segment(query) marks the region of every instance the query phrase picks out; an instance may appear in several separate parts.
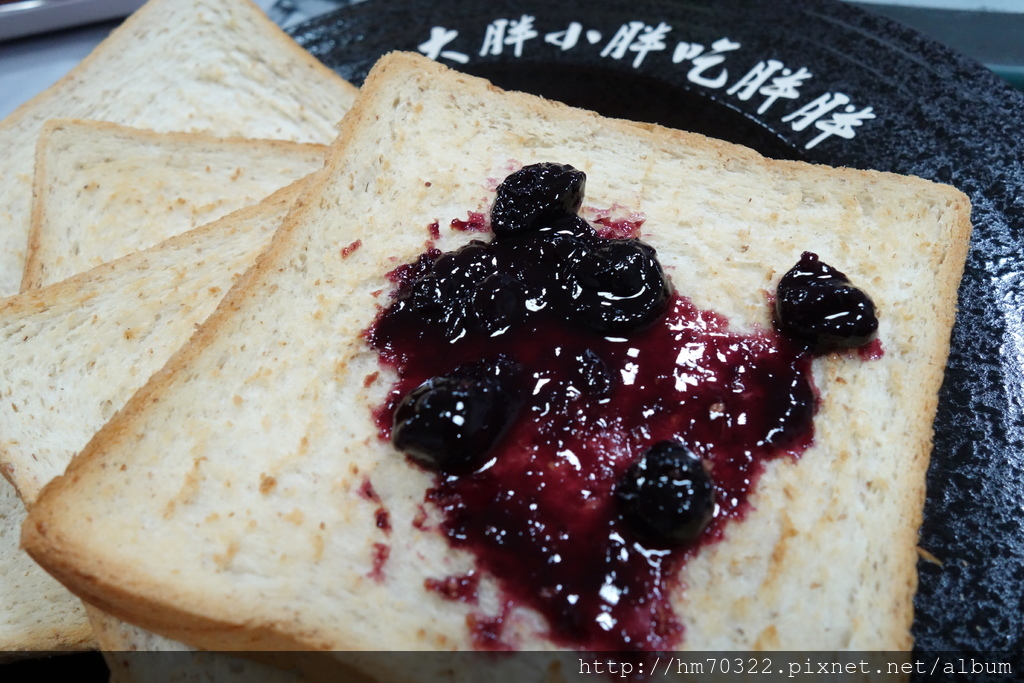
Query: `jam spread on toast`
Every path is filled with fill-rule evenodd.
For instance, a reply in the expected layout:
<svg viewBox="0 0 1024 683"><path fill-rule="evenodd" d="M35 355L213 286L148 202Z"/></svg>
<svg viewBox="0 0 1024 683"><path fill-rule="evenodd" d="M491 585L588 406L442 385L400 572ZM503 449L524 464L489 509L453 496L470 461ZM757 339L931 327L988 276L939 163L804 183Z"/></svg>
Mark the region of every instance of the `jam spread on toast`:
<svg viewBox="0 0 1024 683"><path fill-rule="evenodd" d="M776 329L734 333L721 315L699 308L674 289L650 245L619 230L597 231L578 215L586 182L582 172L560 164L538 164L514 173L500 185L490 218L492 241L475 240L450 253L433 249L393 273L398 288L365 336L384 362L394 368L399 378L377 416L380 433L417 464L437 474L427 497L443 514L441 529L452 546L472 551L478 565L472 579L437 579L427 587L444 596L473 603L480 572L494 576L504 596L502 615L475 617L488 628L471 628L479 648L498 649L515 646L502 639L502 625L512 606L530 607L545 616L550 641L562 647L616 651L673 649L683 634L669 600L682 565L705 545L721 540L726 524L742 516L766 460L798 455L811 444L817 398L810 375L812 355L829 343L784 334L790 313L776 316ZM821 263L806 254L797 267L807 270Z"/></svg>

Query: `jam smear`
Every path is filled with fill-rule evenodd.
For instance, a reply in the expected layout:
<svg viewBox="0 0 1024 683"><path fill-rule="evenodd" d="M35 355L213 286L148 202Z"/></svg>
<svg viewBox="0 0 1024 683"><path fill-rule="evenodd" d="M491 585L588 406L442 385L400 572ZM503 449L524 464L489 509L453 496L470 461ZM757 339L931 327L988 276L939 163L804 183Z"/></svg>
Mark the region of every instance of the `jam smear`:
<svg viewBox="0 0 1024 683"><path fill-rule="evenodd" d="M478 598L478 590L480 575L472 571L466 574L448 576L441 579L426 579L424 583L426 589L436 593L448 600L477 604Z"/></svg>
<svg viewBox="0 0 1024 683"><path fill-rule="evenodd" d="M358 249L362 246L361 240L356 240L341 249L340 253L343 258L347 258Z"/></svg>
<svg viewBox="0 0 1024 683"><path fill-rule="evenodd" d="M482 649L508 649L501 635L510 610L520 605L545 616L550 641L561 647L625 652L675 649L684 631L668 600L683 564L702 548L721 539L727 524L744 516L749 496L769 459L798 456L812 443L817 396L811 380L812 349L770 328L743 334L730 329L724 316L698 308L668 282L651 248L634 238L639 222L605 225L598 231L577 216L584 183L571 167L538 165L534 179L513 174L509 189L497 189L501 232L489 243L476 240L454 252L429 251L389 275L398 288L365 336L399 378L376 415L380 436L389 440L402 429L412 436L395 440L419 451L409 459L437 474L425 498L443 514L440 529L451 545L473 553L477 575L485 571L496 579L505 604L499 616L471 615L468 626L475 645ZM691 537L659 538L632 526L630 517L652 518L622 482L637 477L635 464L667 444L678 444L700 461L713 491L713 513ZM482 381L485 406L465 411L466 382ZM438 449L419 430L432 420L449 430ZM484 453L443 446L482 434L487 437ZM457 426L476 422L484 432L461 434ZM455 462L445 460L448 451L461 451ZM624 511L620 498L639 508Z"/></svg>
<svg viewBox="0 0 1024 683"><path fill-rule="evenodd" d="M485 232L489 231L489 227L488 222L484 214L477 212L469 212L466 220L455 219L451 221L450 225L453 230L465 232Z"/></svg>
<svg viewBox="0 0 1024 683"><path fill-rule="evenodd" d="M384 311L368 336L385 361L398 371L399 379L377 417L381 434L390 435L392 414L403 397L431 377L464 364L504 355L515 358L524 369L517 388L525 402L512 426L488 454L488 462L468 476L439 476L427 497L444 512L442 530L454 546L473 551L481 569L492 574L514 602L540 611L550 624L550 638L561 646L611 650L656 650L672 648L682 633L667 598L681 564L704 544L720 539L726 523L743 515L749 495L766 460L786 454L797 455L811 443L815 395L809 379L810 355L775 332L734 333L720 315L699 309L676 292L664 317L640 333L619 337L586 332L555 319L543 318L496 336L466 335L454 342L420 332ZM622 475L651 445L664 440L682 441L708 461L719 505L715 517L697 541L681 547L660 546L641 539L623 524L612 493Z"/></svg>
<svg viewBox="0 0 1024 683"><path fill-rule="evenodd" d="M383 543L374 543L372 554L373 557L372 568L368 575L370 578L379 583L383 582L385 578L384 567L390 556L390 546Z"/></svg>

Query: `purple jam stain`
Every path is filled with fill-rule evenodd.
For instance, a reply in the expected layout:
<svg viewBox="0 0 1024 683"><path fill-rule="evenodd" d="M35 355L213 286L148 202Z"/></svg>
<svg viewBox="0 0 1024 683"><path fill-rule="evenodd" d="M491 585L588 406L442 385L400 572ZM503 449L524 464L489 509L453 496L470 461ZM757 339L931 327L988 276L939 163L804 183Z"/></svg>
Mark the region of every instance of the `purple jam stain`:
<svg viewBox="0 0 1024 683"><path fill-rule="evenodd" d="M432 263L443 253L439 250L430 246L415 262L402 264L388 272L385 276L387 280L400 286L406 286L412 281L429 271Z"/></svg>
<svg viewBox="0 0 1024 683"><path fill-rule="evenodd" d="M485 215L479 212L469 212L466 220L455 219L451 221L450 226L453 230L464 232L488 232L490 229L489 222Z"/></svg>
<svg viewBox="0 0 1024 683"><path fill-rule="evenodd" d="M478 573L472 571L463 575L453 575L438 579L429 578L425 580L424 585L426 589L437 594L448 600L463 602L471 604L476 604L478 600L478 590L480 578Z"/></svg>
<svg viewBox="0 0 1024 683"><path fill-rule="evenodd" d="M390 533L392 527L391 525L389 512L383 507L379 507L375 512L376 526L386 533Z"/></svg>
<svg viewBox="0 0 1024 683"><path fill-rule="evenodd" d="M361 240L355 240L341 249L340 253L342 258L346 258L349 256L362 246Z"/></svg>
<svg viewBox="0 0 1024 683"><path fill-rule="evenodd" d="M478 650L501 651L507 651L515 649L501 638L507 618L513 606L512 601L506 601L500 609L498 615L489 617L473 614L467 615L467 626L469 630L471 639Z"/></svg>
<svg viewBox="0 0 1024 683"><path fill-rule="evenodd" d="M870 342L856 349L857 354L860 360L867 362L881 359L885 355L883 346L880 340L876 338Z"/></svg>
<svg viewBox="0 0 1024 683"><path fill-rule="evenodd" d="M390 515L373 486L371 481L367 478L365 478L359 490L359 495L365 499L378 505L374 513L376 526L386 533L390 533L391 529Z"/></svg>
<svg viewBox="0 0 1024 683"><path fill-rule="evenodd" d="M373 543L373 563L372 568L368 575L370 578L379 583L383 582L385 577L383 569L390 555L390 546L383 543Z"/></svg>
<svg viewBox="0 0 1024 683"><path fill-rule="evenodd" d="M627 218L611 218L611 210L595 211L595 217L591 219L599 236L606 238L616 239L639 238L640 231L645 219L639 214L634 214Z"/></svg>
<svg viewBox="0 0 1024 683"><path fill-rule="evenodd" d="M697 309L687 298L674 293L668 311L647 329L621 336L601 336L541 315L496 336L467 334L454 341L422 333L408 316L396 318L383 310L366 336L399 377L387 401L376 413L382 439L390 436L392 414L403 396L429 378L474 361L505 355L523 366L520 393L526 400L515 421L476 472L461 476L437 476L426 498L444 513L441 531L453 546L473 552L480 570L495 577L509 604L533 608L546 617L551 642L563 647L620 651L673 649L682 638L682 627L668 600L682 565L703 546L721 539L726 524L743 516L749 495L768 459L801 453L812 442L816 396L810 381L810 354L770 329L750 334L731 333L723 316ZM620 520L613 493L620 476L648 447L662 440L680 441L700 455L710 467L718 509L712 522L694 542L674 547L643 541ZM505 615L475 618L471 631L477 647L502 650L510 645L500 641ZM435 250L392 272L399 289L427 272L439 255Z"/></svg>
<svg viewBox="0 0 1024 683"><path fill-rule="evenodd" d="M363 482L359 489L359 495L370 502L380 503L381 499L375 490L370 479L364 477Z"/></svg>
<svg viewBox="0 0 1024 683"><path fill-rule="evenodd" d="M440 238L440 227L438 221L433 221L428 227L428 231L432 240L436 240Z"/></svg>

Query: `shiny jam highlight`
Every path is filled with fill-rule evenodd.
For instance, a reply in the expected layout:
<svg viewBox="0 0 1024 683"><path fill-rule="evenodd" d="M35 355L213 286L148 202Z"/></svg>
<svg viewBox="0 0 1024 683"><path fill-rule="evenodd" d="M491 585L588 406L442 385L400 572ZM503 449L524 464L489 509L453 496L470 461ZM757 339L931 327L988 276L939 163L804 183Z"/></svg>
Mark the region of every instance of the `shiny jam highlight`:
<svg viewBox="0 0 1024 683"><path fill-rule="evenodd" d="M743 516L749 496L767 460L800 454L812 441L816 395L810 379L810 354L770 329L750 334L734 333L721 315L696 308L684 295L674 292L664 315L642 330L610 337L566 323L558 315L534 316L497 334L465 334L451 341L417 326L415 316L394 316L390 307L383 310L365 336L384 362L396 371L399 379L377 415L381 436L389 439L392 415L403 396L426 380L467 364L502 356L520 367L513 391L520 407L512 424L471 473L439 475L425 497L444 514L441 530L452 546L470 551L476 559L476 571L496 578L506 605L500 615L476 615L470 622L477 648L512 649L516 644L503 639L502 626L512 606L534 609L546 618L549 640L561 647L592 650L643 651L672 649L683 639L682 627L668 600L683 564L704 546L722 538L724 526ZM716 514L697 540L681 546L653 542L634 533L620 517L614 491L623 474L653 443L677 440L702 457L714 481ZM393 274L400 291L429 270L440 253L433 251Z"/></svg>

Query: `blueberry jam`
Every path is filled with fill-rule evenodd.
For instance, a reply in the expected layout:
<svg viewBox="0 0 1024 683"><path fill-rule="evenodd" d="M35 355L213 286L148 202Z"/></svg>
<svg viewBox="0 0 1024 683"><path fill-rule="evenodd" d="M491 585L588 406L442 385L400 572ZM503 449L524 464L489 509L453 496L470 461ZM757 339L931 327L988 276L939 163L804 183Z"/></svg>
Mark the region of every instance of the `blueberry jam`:
<svg viewBox="0 0 1024 683"><path fill-rule="evenodd" d="M777 289L775 311L776 326L783 333L807 343L817 354L837 349L863 347L875 339L878 327L874 304L866 293L852 284L845 274L823 262L813 252L804 252L799 262L782 277Z"/></svg>
<svg viewBox="0 0 1024 683"><path fill-rule="evenodd" d="M602 236L577 215L583 191L583 175L570 167L548 164L533 179L516 176L507 202L495 201L503 227L490 242L476 240L449 254L432 250L392 273L398 289L365 336L399 378L376 415L382 435L437 477L426 498L444 514L441 529L453 546L472 551L479 570L496 578L506 605L530 607L545 616L550 640L561 647L619 651L672 649L682 638L682 627L668 600L681 566L705 544L721 539L725 525L745 514L748 497L768 459L798 455L812 443L816 394L811 382L809 346L770 329L744 335L730 330L722 315L699 309L673 289L652 248L638 239ZM506 610L500 615L474 615L477 646L499 649Z"/></svg>

